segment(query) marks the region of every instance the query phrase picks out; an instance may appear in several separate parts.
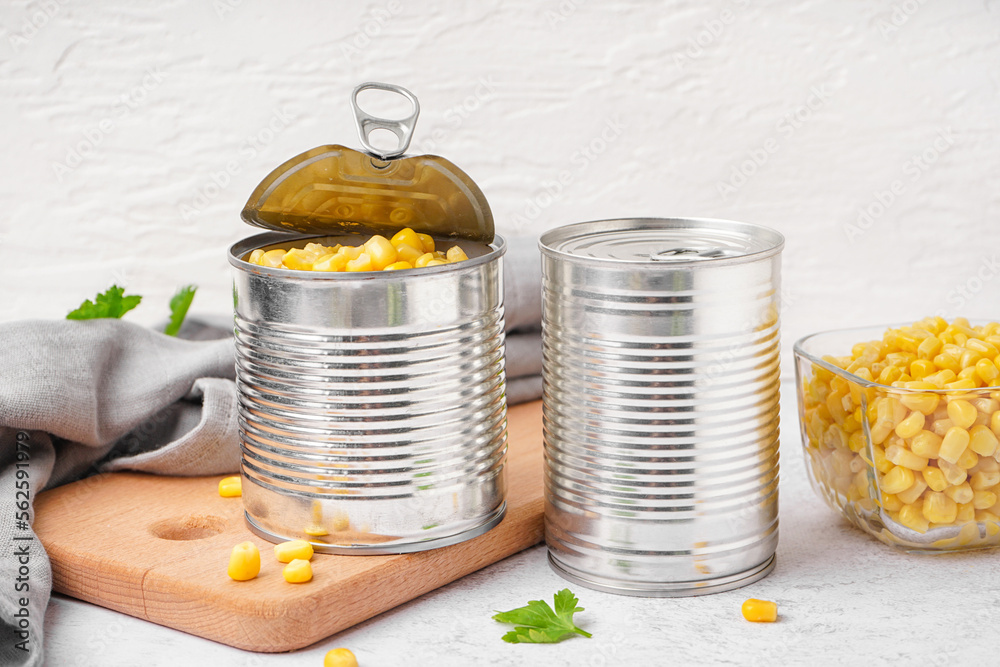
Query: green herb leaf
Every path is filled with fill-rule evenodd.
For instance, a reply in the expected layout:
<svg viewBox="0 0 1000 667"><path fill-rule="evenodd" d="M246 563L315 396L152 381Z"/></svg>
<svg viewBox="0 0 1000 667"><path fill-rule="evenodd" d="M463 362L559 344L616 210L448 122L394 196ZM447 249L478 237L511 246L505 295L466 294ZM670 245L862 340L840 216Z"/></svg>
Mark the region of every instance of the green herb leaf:
<svg viewBox="0 0 1000 667"><path fill-rule="evenodd" d="M573 615L577 612L585 611L582 607L577 607L578 600L567 587L554 595L555 611L546 602L539 600L530 601L526 606L495 614L492 618L499 622L513 624L519 626L503 635L502 640L509 643L554 643L571 634L578 634L588 638L592 635L576 626L573 621Z"/></svg>
<svg viewBox="0 0 1000 667"><path fill-rule="evenodd" d="M66 319L75 320L82 320L106 318L121 318L124 314L137 306L143 297L136 295L124 296L124 289L113 284L107 291L96 296L94 302L86 300L76 309L67 314Z"/></svg>
<svg viewBox="0 0 1000 667"><path fill-rule="evenodd" d="M171 313L170 321L163 332L167 335L176 336L180 329L195 295L197 287L193 285L189 285L179 289L169 302Z"/></svg>

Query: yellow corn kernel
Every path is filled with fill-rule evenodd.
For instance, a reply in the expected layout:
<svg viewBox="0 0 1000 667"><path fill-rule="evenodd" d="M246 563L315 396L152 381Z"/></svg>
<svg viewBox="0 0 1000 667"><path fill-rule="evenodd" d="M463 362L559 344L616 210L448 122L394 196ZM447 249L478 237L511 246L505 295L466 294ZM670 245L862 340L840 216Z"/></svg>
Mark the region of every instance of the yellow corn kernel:
<svg viewBox="0 0 1000 667"><path fill-rule="evenodd" d="M936 367L944 371L950 372L953 376L961 370L961 366L958 359L948 354L944 354L942 353L935 356L932 360ZM925 376L925 381L931 376ZM937 378L937 374L935 374L934 378ZM942 382L938 384L944 384Z"/></svg>
<svg viewBox="0 0 1000 667"><path fill-rule="evenodd" d="M292 559L283 569L283 576L287 583L302 583L310 581L313 576L310 560L300 559Z"/></svg>
<svg viewBox="0 0 1000 667"><path fill-rule="evenodd" d="M881 506L888 511L898 511L902 506L903 504L896 495L881 493Z"/></svg>
<svg viewBox="0 0 1000 667"><path fill-rule="evenodd" d="M974 498L974 492L968 482L964 482L960 484L950 486L943 491L946 495L957 503L963 504L972 502Z"/></svg>
<svg viewBox="0 0 1000 667"><path fill-rule="evenodd" d="M885 449L885 456L896 465L905 467L915 471L920 471L927 467L928 458L920 456L897 445L892 445Z"/></svg>
<svg viewBox="0 0 1000 667"><path fill-rule="evenodd" d="M901 395L900 401L904 406L912 410L917 411L924 415L932 415L939 404L939 397L937 394L923 393L908 394Z"/></svg>
<svg viewBox="0 0 1000 667"><path fill-rule="evenodd" d="M957 466L966 470L967 471L977 465L979 457L972 449L967 447L965 450L956 462Z"/></svg>
<svg viewBox="0 0 1000 667"><path fill-rule="evenodd" d="M314 554L314 550L311 544L304 540L293 540L274 545L274 553L277 560L283 563L288 563L295 559L306 560L310 560Z"/></svg>
<svg viewBox="0 0 1000 667"><path fill-rule="evenodd" d="M981 415L984 414L988 417L991 417L993 413L1000 410L1000 402L993 398L985 395L982 395L972 399L969 401L977 410Z"/></svg>
<svg viewBox="0 0 1000 667"><path fill-rule="evenodd" d="M970 441L970 437L969 432L964 429L957 426L952 426L945 434L938 454L939 458L952 463L956 463L966 449Z"/></svg>
<svg viewBox="0 0 1000 667"><path fill-rule="evenodd" d="M998 378L1000 378L1000 371L991 359L980 359L976 364L975 368L977 376L988 386L995 385Z"/></svg>
<svg viewBox="0 0 1000 667"><path fill-rule="evenodd" d="M307 251L303 249L299 249L293 248L285 253L282 260L285 267L297 270L311 270L314 262L318 258L316 254Z"/></svg>
<svg viewBox="0 0 1000 667"><path fill-rule="evenodd" d="M969 448L977 454L985 457L989 457L994 455L1000 445L1000 441L994 433L987 427L983 425L975 425L969 430L970 438Z"/></svg>
<svg viewBox="0 0 1000 667"><path fill-rule="evenodd" d="M391 243L398 249L400 245L406 245L415 248L423 248L422 244L416 232L409 228L404 228L395 234L391 239Z"/></svg>
<svg viewBox="0 0 1000 667"><path fill-rule="evenodd" d="M931 422L930 430L938 436L943 438L947 431L954 426L953 422L949 419L945 418L937 419Z"/></svg>
<svg viewBox="0 0 1000 667"><path fill-rule="evenodd" d="M965 400L951 400L947 406L947 412L949 419L951 419L954 425L967 430L974 423L977 416L977 411L973 405Z"/></svg>
<svg viewBox="0 0 1000 667"><path fill-rule="evenodd" d="M322 526L313 524L306 527L303 530L304 533L310 536L319 537L325 536L329 534L327 530Z"/></svg>
<svg viewBox="0 0 1000 667"><path fill-rule="evenodd" d="M453 246L446 252L446 259L450 262L456 262L466 260L468 259L468 257L463 249L458 246Z"/></svg>
<svg viewBox="0 0 1000 667"><path fill-rule="evenodd" d="M345 648L338 648L330 651L325 655L324 660L323 667L358 667L357 659L351 651Z"/></svg>
<svg viewBox="0 0 1000 667"><path fill-rule="evenodd" d="M365 244L365 252L369 257L372 265L375 270L381 270L397 261L397 252L391 241L380 235L373 235Z"/></svg>
<svg viewBox="0 0 1000 667"><path fill-rule="evenodd" d="M922 476L916 477L912 486L907 489L896 494L898 499L905 504L911 504L916 502L928 487L928 485Z"/></svg>
<svg viewBox="0 0 1000 667"><path fill-rule="evenodd" d="M910 450L916 455L927 458L937 458L942 441L942 437L928 430L923 430L910 440Z"/></svg>
<svg viewBox="0 0 1000 667"><path fill-rule="evenodd" d="M259 258L258 263L262 266L273 268L282 268L283 264L282 261L286 253L284 250L278 249L267 251Z"/></svg>
<svg viewBox="0 0 1000 667"><path fill-rule="evenodd" d="M365 250L365 248L362 244L361 246L343 246L338 250L338 254L344 255L349 260L357 259Z"/></svg>
<svg viewBox="0 0 1000 667"><path fill-rule="evenodd" d="M988 490L1000 483L1000 471L994 471L990 472L984 471L980 471L973 474L970 478L970 484L972 489L976 491Z"/></svg>
<svg viewBox="0 0 1000 667"><path fill-rule="evenodd" d="M906 504L899 510L898 517L899 523L915 531L922 533L926 532L929 527L929 522L923 515L922 508L914 504Z"/></svg>
<svg viewBox="0 0 1000 667"><path fill-rule="evenodd" d="M859 430L851 433L848 439L848 448L853 452L858 453L862 451L866 444L865 438L863 432Z"/></svg>
<svg viewBox="0 0 1000 667"><path fill-rule="evenodd" d="M408 262L404 261L398 261L385 267L384 270L389 271L410 269L414 268L413 265Z"/></svg>
<svg viewBox="0 0 1000 667"><path fill-rule="evenodd" d="M363 251L356 259L348 260L345 269L349 272L355 272L370 271L374 270L374 266L369 255Z"/></svg>
<svg viewBox="0 0 1000 667"><path fill-rule="evenodd" d="M425 253L433 253L435 250L435 242L433 238L429 235L425 234L417 234L417 236L423 249Z"/></svg>
<svg viewBox="0 0 1000 667"><path fill-rule="evenodd" d="M440 260L445 261L446 259L446 253L442 251L438 250L434 250L432 254L434 255L434 258Z"/></svg>
<svg viewBox="0 0 1000 667"><path fill-rule="evenodd" d="M242 495L241 476L224 477L218 484L218 492L221 497L239 497Z"/></svg>
<svg viewBox="0 0 1000 667"><path fill-rule="evenodd" d="M877 382L880 384L888 385L898 380L902 376L902 372L898 367L889 365L882 369L878 375Z"/></svg>
<svg viewBox="0 0 1000 667"><path fill-rule="evenodd" d="M1000 412L996 412L991 416L990 423L990 430L996 435L1000 438Z"/></svg>
<svg viewBox="0 0 1000 667"><path fill-rule="evenodd" d="M895 433L900 437L905 439L913 437L923 430L925 423L925 415L921 412L917 411L913 411L895 427Z"/></svg>
<svg viewBox="0 0 1000 667"><path fill-rule="evenodd" d="M233 547L230 557L229 565L227 571L230 578L237 581L246 581L254 578L260 573L260 556L258 548L252 542L246 541Z"/></svg>
<svg viewBox="0 0 1000 667"><path fill-rule="evenodd" d="M889 472L884 475L881 481L880 488L883 493L890 494L896 494L909 488L913 485L915 479L913 471L907 468L900 466L894 466Z"/></svg>
<svg viewBox="0 0 1000 667"><path fill-rule="evenodd" d="M331 253L320 258L314 263L312 267L314 271L342 272L346 269L346 265L349 260L345 255L338 253Z"/></svg>
<svg viewBox="0 0 1000 667"><path fill-rule="evenodd" d="M777 618L777 604L771 601L756 599L748 599L741 605L741 611L745 620L752 622L774 622Z"/></svg>
<svg viewBox="0 0 1000 667"><path fill-rule="evenodd" d="M942 491L950 485L941 470L938 468L929 466L922 471L922 477L932 491L937 492Z"/></svg>
<svg viewBox="0 0 1000 667"><path fill-rule="evenodd" d="M963 390L974 389L978 387L978 383L974 380L970 378L961 378L951 382L944 383L944 389L957 390Z"/></svg>
<svg viewBox="0 0 1000 667"><path fill-rule="evenodd" d="M957 503L958 509L956 519L956 523L963 523L970 522L975 520L975 509L971 503Z"/></svg>
<svg viewBox="0 0 1000 667"><path fill-rule="evenodd" d="M247 260L249 263L258 264L260 259L264 256L264 251L261 249L254 249L251 253Z"/></svg>
<svg viewBox="0 0 1000 667"><path fill-rule="evenodd" d="M426 266L429 262L434 260L433 253L427 252L419 257L414 263L414 268L422 268Z"/></svg>
<svg viewBox="0 0 1000 667"><path fill-rule="evenodd" d="M910 363L910 376L919 380L938 370L931 360L923 359L918 359Z"/></svg>
<svg viewBox="0 0 1000 667"><path fill-rule="evenodd" d="M984 510L975 511L975 521L983 523L996 523L1000 522L1000 518L992 512ZM996 528L992 534L987 529L987 535L990 536L997 534L996 533Z"/></svg>
<svg viewBox="0 0 1000 667"><path fill-rule="evenodd" d="M424 253L422 247L418 248L407 244L401 244L396 247L398 261L405 261L413 265Z"/></svg>
<svg viewBox="0 0 1000 667"><path fill-rule="evenodd" d="M957 503L946 495L938 492L930 492L924 498L922 506L922 514L930 523L945 524L950 524L956 521L958 509Z"/></svg>
<svg viewBox="0 0 1000 667"><path fill-rule="evenodd" d="M917 348L917 353L921 359L926 360L933 359L941 348L942 345L941 340L934 336L929 336L921 341Z"/></svg>
<svg viewBox="0 0 1000 667"><path fill-rule="evenodd" d="M893 464L885 457L884 449L878 445L873 445L873 464L878 471L884 474L889 472L893 468Z"/></svg>
<svg viewBox="0 0 1000 667"><path fill-rule="evenodd" d="M938 467L951 485L958 485L963 483L967 478L967 473L966 469L939 458L937 462Z"/></svg>
<svg viewBox="0 0 1000 667"><path fill-rule="evenodd" d="M446 263L448 262L437 259L433 259L429 261L428 261L425 266L430 267L434 266L438 266L448 264Z"/></svg>
<svg viewBox="0 0 1000 667"><path fill-rule="evenodd" d="M997 494L991 491L981 490L973 491L973 497L972 504L975 509L980 510L991 508L997 501Z"/></svg>

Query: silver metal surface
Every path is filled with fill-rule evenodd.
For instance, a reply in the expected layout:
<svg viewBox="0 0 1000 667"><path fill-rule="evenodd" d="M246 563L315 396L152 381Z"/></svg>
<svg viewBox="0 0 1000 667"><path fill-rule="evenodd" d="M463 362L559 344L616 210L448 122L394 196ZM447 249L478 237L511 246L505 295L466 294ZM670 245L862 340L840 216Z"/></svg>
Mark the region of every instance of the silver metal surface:
<svg viewBox="0 0 1000 667"><path fill-rule="evenodd" d="M771 569L777 541L780 252L784 241L779 233L762 227L725 221L681 219L625 219L576 224L549 231L541 237L543 272L543 345L546 538L554 570L572 580L602 590L638 596L689 595L726 590L762 578Z"/></svg>
<svg viewBox="0 0 1000 667"><path fill-rule="evenodd" d="M415 95L408 90L399 85L374 82L362 83L353 90L351 101L358 127L360 141L365 150L382 160L389 160L403 155L409 146L420 111L419 103ZM403 119L393 120L375 117L362 110L357 99L360 92L366 90L380 90L395 93L402 96L408 100L412 106L412 113ZM391 150L378 149L370 143L370 133L376 129L382 129L390 131L397 137L398 143L395 149Z"/></svg>
<svg viewBox="0 0 1000 667"><path fill-rule="evenodd" d="M506 417L501 259L506 244L499 235L491 246L469 241L446 241L463 247L470 259L456 264L394 272L334 273L269 269L243 261L253 248L301 247L307 242L359 244L359 237L294 237L276 232L247 238L230 248L229 261L233 265L240 431L243 456L243 498L249 526L268 540L307 539L322 553L402 553L442 546L473 537L495 525L504 516Z"/></svg>

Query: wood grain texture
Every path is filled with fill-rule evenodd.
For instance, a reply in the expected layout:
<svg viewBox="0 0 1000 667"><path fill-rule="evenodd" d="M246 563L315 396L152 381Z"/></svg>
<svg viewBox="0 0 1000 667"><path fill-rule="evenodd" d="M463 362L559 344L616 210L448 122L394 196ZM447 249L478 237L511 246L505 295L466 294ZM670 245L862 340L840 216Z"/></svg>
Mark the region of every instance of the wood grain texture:
<svg viewBox="0 0 1000 667"><path fill-rule="evenodd" d="M287 584L280 573L283 566L273 557L272 544L252 534L244 524L242 504L238 498L220 498L217 492L218 477L178 478L120 472L99 476L42 493L36 501L35 530L51 558L55 591L143 619L243 649L264 652L282 652L304 647L540 542L543 536L541 402L518 405L509 411L508 505L505 519L488 533L457 545L415 554L380 556L343 556L316 554L313 559L314 580L305 584ZM249 539L261 549L261 575L248 582L231 581L225 571L233 545Z"/></svg>

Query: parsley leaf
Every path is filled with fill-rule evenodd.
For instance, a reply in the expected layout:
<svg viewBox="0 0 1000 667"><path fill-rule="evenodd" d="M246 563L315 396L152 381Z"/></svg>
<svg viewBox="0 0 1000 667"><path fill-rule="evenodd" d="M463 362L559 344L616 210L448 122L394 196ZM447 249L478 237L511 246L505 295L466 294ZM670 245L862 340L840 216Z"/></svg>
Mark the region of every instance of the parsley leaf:
<svg viewBox="0 0 1000 667"><path fill-rule="evenodd" d="M554 595L555 610L542 600L529 601L527 605L510 611L497 613L492 618L499 622L512 624L519 626L503 635L502 640L509 643L556 643L569 634L578 634L588 638L592 635L576 626L573 621L573 614L585 610L577 606L578 600L567 587Z"/></svg>
<svg viewBox="0 0 1000 667"><path fill-rule="evenodd" d="M136 295L124 296L124 289L113 284L106 292L96 295L94 303L87 299L76 309L67 314L66 319L75 320L81 320L107 318L121 318L124 314L137 306L143 297Z"/></svg>
<svg viewBox="0 0 1000 667"><path fill-rule="evenodd" d="M164 330L165 335L176 336L180 329L195 295L197 287L193 285L189 285L179 289L169 302L171 313L170 321Z"/></svg>

